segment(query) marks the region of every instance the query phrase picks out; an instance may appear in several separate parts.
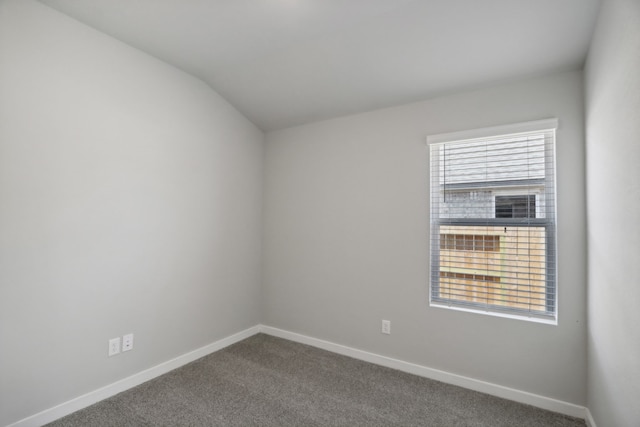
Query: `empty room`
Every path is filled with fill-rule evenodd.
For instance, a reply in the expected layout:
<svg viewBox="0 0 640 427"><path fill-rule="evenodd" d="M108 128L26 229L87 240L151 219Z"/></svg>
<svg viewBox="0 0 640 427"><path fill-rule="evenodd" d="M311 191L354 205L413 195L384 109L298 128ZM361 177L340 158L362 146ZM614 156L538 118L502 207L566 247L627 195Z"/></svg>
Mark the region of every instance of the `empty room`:
<svg viewBox="0 0 640 427"><path fill-rule="evenodd" d="M640 213L640 0L0 0L0 426L248 426L543 426L640 427L640 228L635 222Z"/></svg>

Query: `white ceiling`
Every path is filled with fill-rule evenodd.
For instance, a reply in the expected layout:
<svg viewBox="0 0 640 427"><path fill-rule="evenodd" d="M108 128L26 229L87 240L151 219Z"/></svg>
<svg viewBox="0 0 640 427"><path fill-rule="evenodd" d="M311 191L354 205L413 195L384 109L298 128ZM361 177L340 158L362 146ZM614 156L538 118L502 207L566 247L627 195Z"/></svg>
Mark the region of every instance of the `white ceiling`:
<svg viewBox="0 0 640 427"><path fill-rule="evenodd" d="M124 42L149 53L202 79L264 131L425 99L447 92L469 89L502 81L582 67L587 52L599 5L597 0L40 0L46 4Z"/></svg>

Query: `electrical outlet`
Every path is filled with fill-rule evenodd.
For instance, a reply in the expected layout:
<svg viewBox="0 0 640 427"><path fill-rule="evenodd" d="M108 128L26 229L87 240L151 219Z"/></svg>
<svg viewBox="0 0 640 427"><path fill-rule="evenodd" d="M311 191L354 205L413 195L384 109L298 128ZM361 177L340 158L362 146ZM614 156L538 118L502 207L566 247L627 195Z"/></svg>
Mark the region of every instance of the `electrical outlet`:
<svg viewBox="0 0 640 427"><path fill-rule="evenodd" d="M120 353L120 338L118 337L109 340L109 347L108 356L110 357Z"/></svg>
<svg viewBox="0 0 640 427"><path fill-rule="evenodd" d="M390 334L391 332L391 322L388 320L382 320L382 328L381 332L384 334Z"/></svg>
<svg viewBox="0 0 640 427"><path fill-rule="evenodd" d="M131 334L124 335L122 338L122 350L123 352L128 351L133 349L133 346L134 336L131 332Z"/></svg>

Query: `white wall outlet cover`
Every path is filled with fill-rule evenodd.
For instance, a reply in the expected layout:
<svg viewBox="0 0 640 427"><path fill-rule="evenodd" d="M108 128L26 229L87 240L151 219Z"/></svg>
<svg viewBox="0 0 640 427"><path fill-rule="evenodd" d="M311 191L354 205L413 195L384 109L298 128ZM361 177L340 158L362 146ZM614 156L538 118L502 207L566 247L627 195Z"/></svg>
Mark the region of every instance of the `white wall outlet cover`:
<svg viewBox="0 0 640 427"><path fill-rule="evenodd" d="M124 335L122 338L122 352L132 350L133 346L134 339L134 335L132 333L130 334Z"/></svg>
<svg viewBox="0 0 640 427"><path fill-rule="evenodd" d="M109 340L109 345L108 356L113 356L119 353L120 353L120 339L118 336L117 338L113 338Z"/></svg>
<svg viewBox="0 0 640 427"><path fill-rule="evenodd" d="M388 320L382 320L382 330L381 332L385 334L390 334L391 332L390 330L391 326L391 322Z"/></svg>

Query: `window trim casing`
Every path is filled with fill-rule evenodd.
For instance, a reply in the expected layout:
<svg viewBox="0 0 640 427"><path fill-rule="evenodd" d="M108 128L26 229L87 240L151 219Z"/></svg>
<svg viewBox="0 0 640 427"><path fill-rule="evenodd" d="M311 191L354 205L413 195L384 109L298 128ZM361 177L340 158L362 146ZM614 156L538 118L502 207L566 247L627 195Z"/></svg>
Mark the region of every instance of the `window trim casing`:
<svg viewBox="0 0 640 427"><path fill-rule="evenodd" d="M557 221L556 154L555 145L558 122L557 117L548 119L496 126L454 132L429 135L426 139L428 148L433 144L473 141L491 140L503 137L516 137L520 134L528 134L534 132L553 133L553 144L551 167L551 176L546 163L544 183L553 190L553 219L528 218L525 225L521 218L509 219L505 218L495 219L491 224L509 226L544 226L548 244L545 256L547 260L546 277L552 276L554 285L554 293L553 298L554 310L552 315L541 315L515 309L489 310L480 306L476 307L470 306L457 305L446 299L433 298L433 265L439 265L440 252L439 245L434 245L431 238L434 234L433 226L437 227L438 235L440 226L449 224L464 225L478 225L477 221L465 218L439 220L434 224L432 213L431 153L428 149L429 179L430 244L429 281L429 307L444 308L453 310L548 324L557 325L558 321L559 304L558 295L557 232Z"/></svg>

